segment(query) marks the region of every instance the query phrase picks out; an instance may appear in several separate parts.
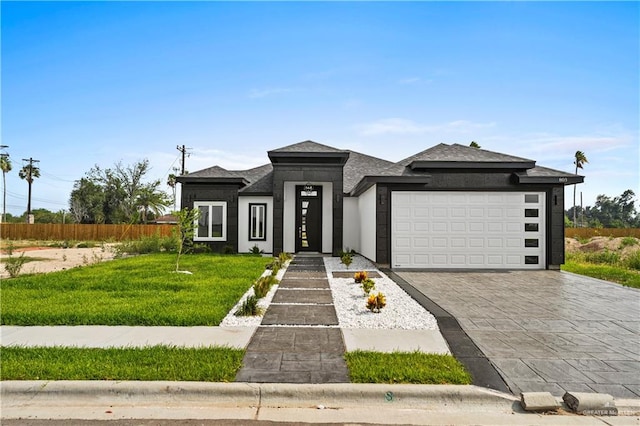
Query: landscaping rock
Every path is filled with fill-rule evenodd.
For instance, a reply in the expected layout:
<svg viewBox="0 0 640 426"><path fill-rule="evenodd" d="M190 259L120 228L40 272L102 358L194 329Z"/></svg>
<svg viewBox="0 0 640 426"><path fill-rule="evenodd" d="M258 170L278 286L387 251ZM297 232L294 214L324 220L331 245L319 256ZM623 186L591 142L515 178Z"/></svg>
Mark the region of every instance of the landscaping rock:
<svg viewBox="0 0 640 426"><path fill-rule="evenodd" d="M604 415L613 416L618 416L618 411L615 405L614 399L610 394L593 393L571 392L566 392L563 397L564 402L569 409L579 414L590 415L596 415L600 416Z"/></svg>
<svg viewBox="0 0 640 426"><path fill-rule="evenodd" d="M551 411L560 408L560 405L554 396L548 392L524 392L520 394L521 404L524 410L529 411Z"/></svg>

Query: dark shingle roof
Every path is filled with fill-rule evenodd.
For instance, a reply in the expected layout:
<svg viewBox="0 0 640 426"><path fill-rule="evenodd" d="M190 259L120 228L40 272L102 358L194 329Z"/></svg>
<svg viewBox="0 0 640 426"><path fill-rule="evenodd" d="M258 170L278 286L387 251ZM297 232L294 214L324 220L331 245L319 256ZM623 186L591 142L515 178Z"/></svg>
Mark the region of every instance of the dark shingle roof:
<svg viewBox="0 0 640 426"><path fill-rule="evenodd" d="M231 178L244 177L237 171L230 171L218 166L214 166L209 168L190 173L188 175L184 175L192 178Z"/></svg>
<svg viewBox="0 0 640 426"><path fill-rule="evenodd" d="M297 153L339 153L346 152L335 148L312 141L308 140L301 142L295 144L273 150L269 151L275 153L282 153L286 152Z"/></svg>
<svg viewBox="0 0 640 426"><path fill-rule="evenodd" d="M353 151L349 151L349 158L344 166L343 179L344 193L350 193L364 176L374 176L380 174L395 163Z"/></svg>
<svg viewBox="0 0 640 426"><path fill-rule="evenodd" d="M408 167L415 163L512 163L535 164L534 160L527 159L477 148L457 144L449 145L441 143L437 145L398 162L397 164Z"/></svg>

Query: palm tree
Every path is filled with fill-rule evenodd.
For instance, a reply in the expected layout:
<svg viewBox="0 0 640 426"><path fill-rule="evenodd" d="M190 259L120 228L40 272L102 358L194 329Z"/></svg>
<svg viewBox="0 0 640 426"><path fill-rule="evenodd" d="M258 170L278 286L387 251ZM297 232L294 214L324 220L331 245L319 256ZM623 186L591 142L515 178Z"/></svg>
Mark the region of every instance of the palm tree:
<svg viewBox="0 0 640 426"><path fill-rule="evenodd" d="M575 174L578 175L578 169L583 169L583 165L588 162L588 161L584 152L577 150L574 157L575 170ZM574 227L577 227L576 218L577 218L576 213L576 188L577 184L574 184L573 201L573 217Z"/></svg>
<svg viewBox="0 0 640 426"><path fill-rule="evenodd" d="M2 170L3 180L3 210L2 217L0 222L5 222L6 218L6 174L12 170L12 165L8 154L2 154L0 157L0 169Z"/></svg>
<svg viewBox="0 0 640 426"><path fill-rule="evenodd" d="M148 214L152 212L155 216L159 216L170 203L164 192L156 190L154 185L143 188L139 193L136 202L138 209L141 214L141 219L143 223L147 223Z"/></svg>
<svg viewBox="0 0 640 426"><path fill-rule="evenodd" d="M29 159L29 164L24 166L19 172L19 177L24 180L28 181L28 194L27 217L28 222L31 212L31 187L34 180L35 179L40 177L40 172L39 168L33 165L34 160Z"/></svg>

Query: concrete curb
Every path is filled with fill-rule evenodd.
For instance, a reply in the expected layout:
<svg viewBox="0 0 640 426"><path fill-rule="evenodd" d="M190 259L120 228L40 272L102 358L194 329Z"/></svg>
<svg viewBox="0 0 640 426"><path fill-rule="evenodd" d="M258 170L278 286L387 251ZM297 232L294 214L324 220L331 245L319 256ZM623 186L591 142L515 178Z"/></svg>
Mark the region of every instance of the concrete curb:
<svg viewBox="0 0 640 426"><path fill-rule="evenodd" d="M478 410L512 410L518 399L511 395L471 385L396 385L374 384L271 384L237 383L174 382L100 381L0 381L0 395L5 406L17 406L25 403L36 404L67 399L105 401L112 403L171 402L202 402L209 406L230 407L254 407L305 408L321 406L329 408L341 408L384 405L397 408L445 409L449 407L458 411L466 407Z"/></svg>

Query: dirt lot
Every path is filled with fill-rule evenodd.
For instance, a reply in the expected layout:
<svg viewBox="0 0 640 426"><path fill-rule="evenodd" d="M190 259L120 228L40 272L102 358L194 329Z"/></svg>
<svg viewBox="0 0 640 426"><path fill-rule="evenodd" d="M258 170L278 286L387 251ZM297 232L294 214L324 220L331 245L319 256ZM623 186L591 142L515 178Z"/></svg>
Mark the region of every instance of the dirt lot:
<svg viewBox="0 0 640 426"><path fill-rule="evenodd" d="M565 238L565 249L567 253L574 252L596 252L606 250L618 252L622 258L623 258L640 249L640 240L636 239L637 244L633 245L627 245L621 249L623 238L621 237L613 238L600 236L602 237L593 237L588 240L588 242L583 243L574 238Z"/></svg>
<svg viewBox="0 0 640 426"><path fill-rule="evenodd" d="M69 269L75 267L113 259L114 253L112 247L108 246L103 247L87 248L57 248L39 247L17 248L13 250L12 257L19 257L23 252L25 257L36 258L37 260L26 262L21 270L21 274L40 273L44 273ZM0 278L6 278L10 276L4 268L4 263L0 263ZM3 261L8 255L2 252L0 261Z"/></svg>

